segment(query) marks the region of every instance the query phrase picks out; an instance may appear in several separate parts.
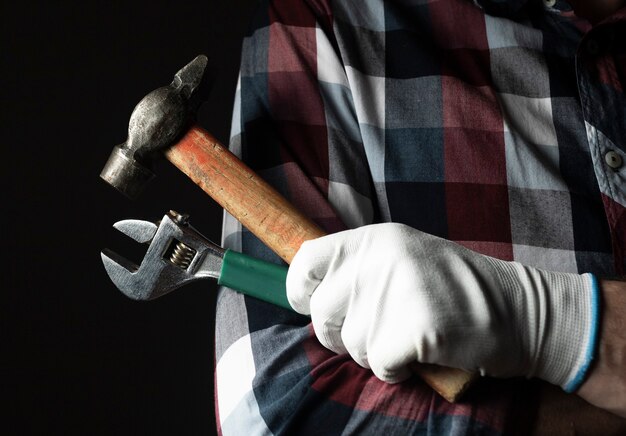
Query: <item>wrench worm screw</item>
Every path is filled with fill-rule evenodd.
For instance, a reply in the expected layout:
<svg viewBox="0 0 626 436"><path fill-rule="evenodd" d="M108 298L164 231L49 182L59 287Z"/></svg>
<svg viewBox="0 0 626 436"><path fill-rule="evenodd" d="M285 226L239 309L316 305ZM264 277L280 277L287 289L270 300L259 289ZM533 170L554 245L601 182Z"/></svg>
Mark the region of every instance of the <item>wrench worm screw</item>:
<svg viewBox="0 0 626 436"><path fill-rule="evenodd" d="M183 269L187 269L188 268L196 253L196 250L188 246L182 242L177 241L173 251L169 259L173 264Z"/></svg>

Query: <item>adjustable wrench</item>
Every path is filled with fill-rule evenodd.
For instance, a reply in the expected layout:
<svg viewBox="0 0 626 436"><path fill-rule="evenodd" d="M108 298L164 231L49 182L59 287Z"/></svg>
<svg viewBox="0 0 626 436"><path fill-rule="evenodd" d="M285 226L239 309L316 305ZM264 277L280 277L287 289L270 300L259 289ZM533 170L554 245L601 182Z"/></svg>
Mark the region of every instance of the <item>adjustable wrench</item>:
<svg viewBox="0 0 626 436"><path fill-rule="evenodd" d="M140 243L150 244L141 264L137 265L109 249L104 249L101 254L104 266L110 278L122 293L135 300L151 300L166 294L186 284L200 279L213 278L220 284L248 295L279 306L292 310L286 296L285 282L288 267L264 261L238 252L223 248L207 239L189 224L189 216L170 210L158 223L132 219L116 222L113 227L122 233Z"/></svg>

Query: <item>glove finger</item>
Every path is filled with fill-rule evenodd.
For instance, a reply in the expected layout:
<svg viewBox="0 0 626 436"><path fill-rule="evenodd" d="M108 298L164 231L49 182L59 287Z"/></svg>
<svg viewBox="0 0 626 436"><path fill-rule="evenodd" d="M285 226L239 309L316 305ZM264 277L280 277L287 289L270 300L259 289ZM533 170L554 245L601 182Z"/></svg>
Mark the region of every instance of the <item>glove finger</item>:
<svg viewBox="0 0 626 436"><path fill-rule="evenodd" d="M345 246L350 243L354 231L348 230L304 242L292 260L288 272L286 281L287 297L290 304L297 312L307 315L311 314L310 303L311 297L320 283L326 276L329 269L341 268L346 254Z"/></svg>
<svg viewBox="0 0 626 436"><path fill-rule="evenodd" d="M376 377L388 383L397 383L405 380L410 377L412 373L409 367L410 363L416 362L415 354L410 346L397 346L391 341L380 341L384 343L375 343L370 345L368 357L371 368Z"/></svg>
<svg viewBox="0 0 626 436"><path fill-rule="evenodd" d="M311 297L325 276L329 265L332 259L332 248L322 241L325 238L320 238L319 240L305 241L301 246L292 261L288 270L286 281L287 298L293 309L302 314L307 315L311 314L310 303Z"/></svg>
<svg viewBox="0 0 626 436"><path fill-rule="evenodd" d="M321 344L332 351L338 354L348 353L342 338L342 333L346 312L350 299L350 287L345 274L335 274L331 273L326 275L310 298L310 308L313 327L317 337Z"/></svg>
<svg viewBox="0 0 626 436"><path fill-rule="evenodd" d="M367 339L369 332L369 323L361 317L357 318L353 309L350 309L345 316L343 327L341 333L342 340L347 351L356 363L365 368L371 368L368 360Z"/></svg>
<svg viewBox="0 0 626 436"><path fill-rule="evenodd" d="M354 291L361 298L353 298L345 318L343 330L343 341L352 357L362 366L372 369L377 378L389 383L396 383L406 379L412 375L408 365L416 360L416 349L413 340L421 332L420 323L416 318L417 313L412 295L401 292L402 284L397 282L400 277L405 277L401 269L395 268L391 270L379 267L372 276L366 277L367 288Z"/></svg>
<svg viewBox="0 0 626 436"><path fill-rule="evenodd" d="M378 298L364 298L363 294L367 290L357 290L353 291L362 298L352 298L349 302L349 307L346 313L342 330L342 340L347 351L358 364L365 368L371 368L377 378L389 383L396 383L406 379L412 374L406 365L416 360L416 352L411 340L414 329L411 322L401 322L407 319L403 311L405 303L381 305ZM380 285L376 285L376 277L367 282L374 285L374 289L382 289Z"/></svg>

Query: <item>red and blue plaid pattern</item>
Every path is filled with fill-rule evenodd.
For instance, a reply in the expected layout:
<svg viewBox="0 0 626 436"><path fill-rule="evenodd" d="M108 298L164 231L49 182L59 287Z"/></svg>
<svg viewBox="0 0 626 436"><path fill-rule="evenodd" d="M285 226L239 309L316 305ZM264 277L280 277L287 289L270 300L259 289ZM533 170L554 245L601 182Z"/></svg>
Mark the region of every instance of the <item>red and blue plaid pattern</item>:
<svg viewBox="0 0 626 436"><path fill-rule="evenodd" d="M285 0L262 3L244 42L232 129L231 149L329 233L381 221L401 222L492 256L558 271L594 273L602 278L625 273L626 221L626 70L624 9L595 28L575 16L566 2L479 0L351 1L331 2L327 0L296 2ZM219 430L225 434L285 433L290 434L501 434L527 383L517 380L480 383L460 404L448 404L418 379L395 385L386 385L346 356L333 355L318 343L306 318L224 289L218 299L216 334L216 407ZM225 215L223 244L275 262L281 261L229 215ZM604 155L616 152L625 163L620 170L607 165Z"/></svg>

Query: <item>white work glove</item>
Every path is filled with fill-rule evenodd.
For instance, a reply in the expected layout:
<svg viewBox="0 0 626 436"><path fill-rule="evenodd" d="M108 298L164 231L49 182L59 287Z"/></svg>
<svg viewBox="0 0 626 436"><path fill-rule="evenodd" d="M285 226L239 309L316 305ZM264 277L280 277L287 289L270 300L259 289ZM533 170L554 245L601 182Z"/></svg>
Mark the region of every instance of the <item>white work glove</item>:
<svg viewBox="0 0 626 436"><path fill-rule="evenodd" d="M378 378L391 383L402 381L410 375L409 364L416 361L440 364L498 377L524 376L541 378L570 392L578 388L593 357L598 319L598 286L594 276L551 272L497 259L476 253L457 244L400 224L388 223L367 226L334 234L304 243L291 263L287 278L287 296L292 307L301 314L311 315L316 336L324 346L337 353L348 353L359 365L371 369Z"/></svg>

